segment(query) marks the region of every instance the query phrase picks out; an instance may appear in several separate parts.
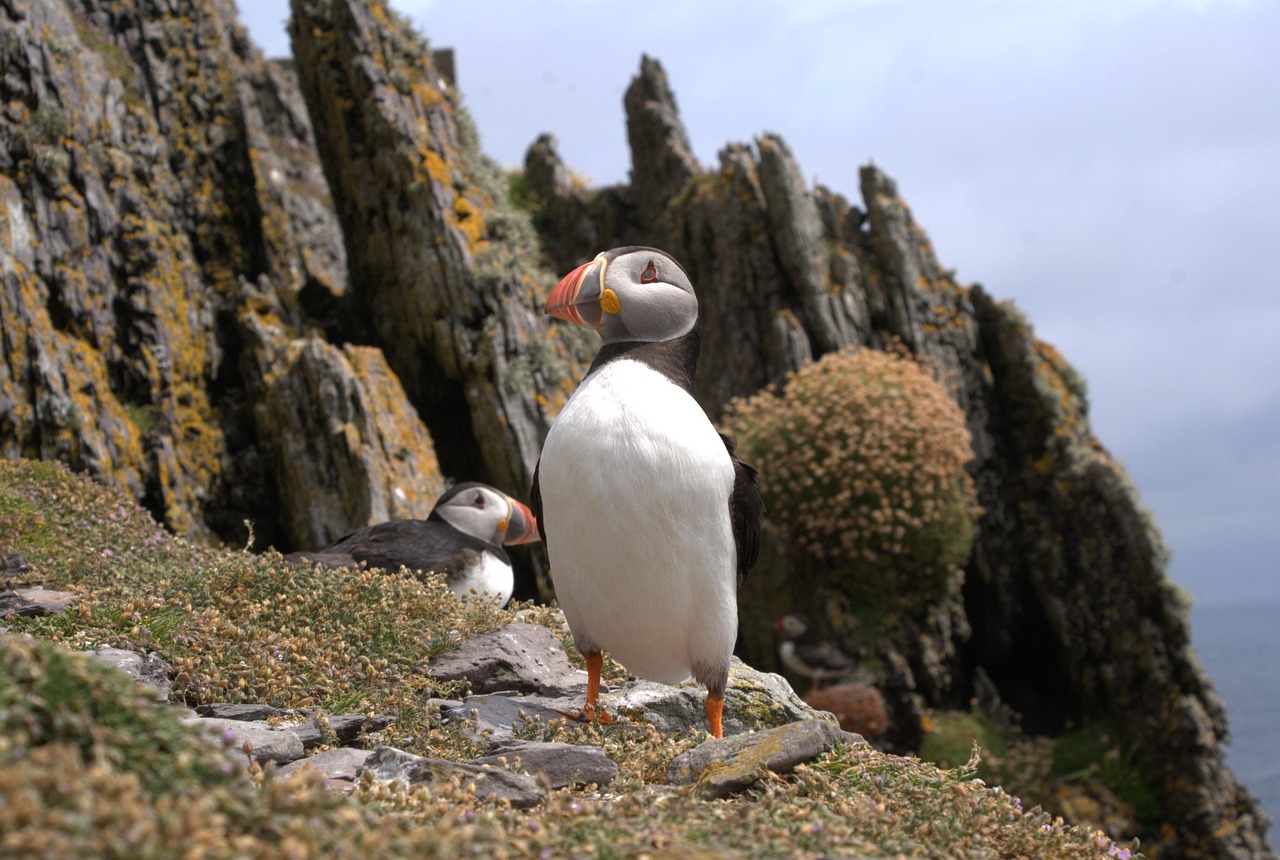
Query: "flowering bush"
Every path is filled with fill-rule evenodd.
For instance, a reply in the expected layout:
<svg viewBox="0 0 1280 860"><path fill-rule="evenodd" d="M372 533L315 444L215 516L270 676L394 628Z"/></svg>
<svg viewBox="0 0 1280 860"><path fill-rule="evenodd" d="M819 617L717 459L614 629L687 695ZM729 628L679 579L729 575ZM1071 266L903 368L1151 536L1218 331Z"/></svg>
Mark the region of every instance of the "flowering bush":
<svg viewBox="0 0 1280 860"><path fill-rule="evenodd" d="M945 594L948 579L969 556L979 508L972 480L963 467L973 457L963 415L942 386L914 361L897 354L864 349L833 353L793 374L779 391L767 390L729 404L724 429L738 439L740 456L757 467L770 522L783 530L797 552L834 574L833 581L856 605L914 605Z"/></svg>

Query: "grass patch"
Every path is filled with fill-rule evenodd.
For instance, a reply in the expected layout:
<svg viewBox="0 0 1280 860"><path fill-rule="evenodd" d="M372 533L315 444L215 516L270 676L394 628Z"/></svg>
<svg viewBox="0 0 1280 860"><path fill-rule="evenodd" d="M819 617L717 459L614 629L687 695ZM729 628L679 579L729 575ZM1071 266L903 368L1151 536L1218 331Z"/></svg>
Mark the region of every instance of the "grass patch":
<svg viewBox="0 0 1280 860"><path fill-rule="evenodd" d="M727 801L707 801L665 784L669 759L705 739L703 734L667 735L633 726L530 723L522 732L527 738L599 745L622 769L607 793L556 791L538 808L522 811L482 801L457 784L412 789L366 781L347 797L327 790L312 774L282 779L218 750L113 671L63 649L112 645L156 652L178 669L174 694L185 702L250 701L334 711L374 710L399 716L382 740L416 753L466 761L484 746L457 726L440 724L426 698L462 692L433 683L421 672L424 661L466 636L513 620L513 612L467 608L438 581L367 571L321 573L288 565L278 556L200 548L170 536L130 501L58 466L0 461L0 510L7 547L23 553L46 586L79 590L82 599L63 616L5 621L36 637L0 636L0 853L7 857L170 856L230 857L333 856L637 857L641 855L776 858L858 857L1091 858L1104 857L1111 842L1096 831L1068 826L975 779L976 759L948 770L860 745L841 747L787 776L764 775L753 790ZM522 607L519 618L567 635L549 608ZM611 662L608 677L620 680L624 670Z"/></svg>

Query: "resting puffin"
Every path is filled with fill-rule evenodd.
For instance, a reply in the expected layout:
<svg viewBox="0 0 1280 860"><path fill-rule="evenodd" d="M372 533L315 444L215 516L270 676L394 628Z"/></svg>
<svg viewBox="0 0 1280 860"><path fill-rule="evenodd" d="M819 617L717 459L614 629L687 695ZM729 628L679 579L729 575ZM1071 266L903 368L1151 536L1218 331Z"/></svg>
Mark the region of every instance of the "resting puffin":
<svg viewBox="0 0 1280 860"><path fill-rule="evenodd" d="M792 613L776 620L774 628L783 638L779 646L779 658L786 668L796 674L810 679L812 683L811 690L816 690L823 681L847 678L857 667L853 659L843 651L832 641L820 638L811 631L805 619Z"/></svg>
<svg viewBox="0 0 1280 860"><path fill-rule="evenodd" d="M762 508L755 469L733 457L733 440L718 433L692 395L699 343L697 299L687 274L670 255L653 247L628 246L607 251L569 273L557 284L546 305L546 313L599 333L603 343L586 375L549 430L533 480L530 502L548 551L555 593L589 671L584 719L594 719L603 651L608 651L638 677L673 685L692 676L707 688L706 708L712 736L722 737L723 702L737 629L736 588L757 559Z"/></svg>
<svg viewBox="0 0 1280 860"><path fill-rule="evenodd" d="M528 543L539 539L537 524L528 507L487 484L468 482L455 485L440 497L426 520L397 520L358 529L318 552L291 553L286 559L336 568L364 563L396 572L402 566L412 570L444 572L449 589L465 600L479 594L497 598L501 607L509 601L515 584L510 560L502 546Z"/></svg>

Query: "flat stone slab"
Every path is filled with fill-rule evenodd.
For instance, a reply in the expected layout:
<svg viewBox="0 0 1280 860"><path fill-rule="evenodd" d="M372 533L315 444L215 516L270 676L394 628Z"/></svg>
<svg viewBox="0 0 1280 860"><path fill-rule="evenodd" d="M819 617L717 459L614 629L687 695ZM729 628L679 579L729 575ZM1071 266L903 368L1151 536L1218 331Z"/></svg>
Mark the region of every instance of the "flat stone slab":
<svg viewBox="0 0 1280 860"><path fill-rule="evenodd" d="M303 758L304 752L301 740L292 732L260 722L237 720L214 717L207 718L199 717L189 722L206 730L229 748L239 750L247 740L252 746L252 756L257 762L273 761L279 763L287 763Z"/></svg>
<svg viewBox="0 0 1280 860"><path fill-rule="evenodd" d="M509 767L519 763L519 768L524 773L543 777L553 789L576 785L595 784L602 787L611 782L618 773L618 766L606 756L602 748L561 743L512 740L495 742L485 755L472 760L470 764Z"/></svg>
<svg viewBox="0 0 1280 860"><path fill-rule="evenodd" d="M154 690L157 698L161 701L168 701L172 687L170 678L171 666L153 654L143 654L133 651L115 648L103 648L85 652L95 660L125 672L138 684Z"/></svg>
<svg viewBox="0 0 1280 860"><path fill-rule="evenodd" d="M582 708L582 701L568 698L555 699L534 695L488 694L468 697L456 705L441 708L441 717L448 721L461 720L469 722L474 734L478 736L488 734L494 740L508 739L532 718L543 723L566 719L566 713L576 713Z"/></svg>
<svg viewBox="0 0 1280 860"><path fill-rule="evenodd" d="M81 596L76 592L52 590L39 587L17 589L0 594L0 617L9 616L36 617L64 613Z"/></svg>
<svg viewBox="0 0 1280 860"><path fill-rule="evenodd" d="M473 693L481 694L508 691L556 696L567 695L578 689L585 690L586 674L572 667L559 640L543 626L525 623L514 623L499 629L476 635L466 640L455 650L431 659L427 670L430 677L443 681L467 679Z"/></svg>
<svg viewBox="0 0 1280 860"><path fill-rule="evenodd" d="M312 768L327 779L334 780L344 780L354 782L360 771L372 755L372 751L345 747L325 751L286 764L280 767L277 772L279 776L287 776L304 767Z"/></svg>
<svg viewBox="0 0 1280 860"><path fill-rule="evenodd" d="M542 802L545 792L533 777L486 765L464 764L416 756L392 747L378 747L359 772L372 774L375 779L386 781L401 780L412 785L446 783L455 778L462 784L473 783L477 797L506 800L515 808L527 808Z"/></svg>
<svg viewBox="0 0 1280 860"><path fill-rule="evenodd" d="M211 703L197 706L195 710L198 715L205 718L215 718L242 721L262 721L271 717L285 715L285 711L265 704L247 703Z"/></svg>
<svg viewBox="0 0 1280 860"><path fill-rule="evenodd" d="M800 764L813 759L840 743L866 743L861 736L843 731L834 723L817 719L811 719L759 732L710 740L673 759L668 768L668 777L674 785L697 783L699 793L708 798L722 798L753 785L763 769L777 773L788 773Z"/></svg>

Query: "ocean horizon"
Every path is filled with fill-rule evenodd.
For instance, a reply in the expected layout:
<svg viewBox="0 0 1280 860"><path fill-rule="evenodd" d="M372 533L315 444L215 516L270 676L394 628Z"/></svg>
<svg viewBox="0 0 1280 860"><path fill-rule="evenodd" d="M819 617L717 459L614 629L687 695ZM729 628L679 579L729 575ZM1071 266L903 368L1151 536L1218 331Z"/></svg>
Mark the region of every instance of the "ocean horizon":
<svg viewBox="0 0 1280 860"><path fill-rule="evenodd" d="M1249 789L1272 820L1272 827L1268 832L1274 845L1276 841L1275 824L1280 821L1280 619L1280 598L1196 605L1191 612L1191 636L1202 665L1227 708L1230 742L1226 747L1226 764Z"/></svg>

